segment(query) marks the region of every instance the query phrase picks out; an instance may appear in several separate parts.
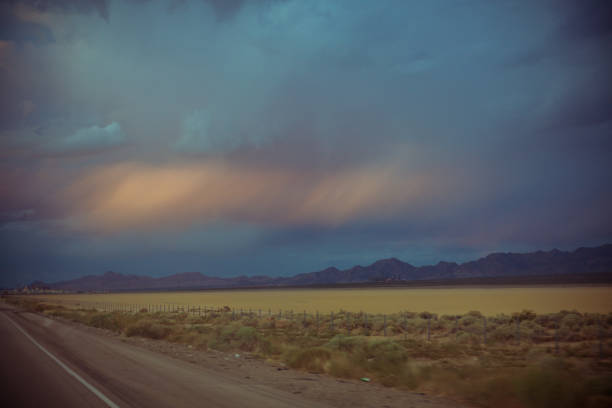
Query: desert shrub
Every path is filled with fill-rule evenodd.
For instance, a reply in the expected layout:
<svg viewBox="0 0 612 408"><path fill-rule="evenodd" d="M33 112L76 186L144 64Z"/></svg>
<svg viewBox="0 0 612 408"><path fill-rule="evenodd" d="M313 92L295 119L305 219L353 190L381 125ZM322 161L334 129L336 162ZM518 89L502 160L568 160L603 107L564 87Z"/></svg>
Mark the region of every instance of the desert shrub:
<svg viewBox="0 0 612 408"><path fill-rule="evenodd" d="M163 338L171 342L195 345L196 343L200 343L200 338L202 337L197 331L187 330L183 330L179 328L170 328L169 333Z"/></svg>
<svg viewBox="0 0 612 408"><path fill-rule="evenodd" d="M238 347L243 350L250 351L254 350L257 345L258 341L258 334L255 328L248 326L243 326L238 329L235 335L236 342Z"/></svg>
<svg viewBox="0 0 612 408"><path fill-rule="evenodd" d="M582 322L582 318L583 317L578 314L574 313L570 313L563 316L560 323L561 327L566 328L572 330L581 326Z"/></svg>
<svg viewBox="0 0 612 408"><path fill-rule="evenodd" d="M510 316L503 314L498 314L498 315L491 317L487 318L488 322L487 323L492 327L496 325L508 325L515 322L515 317Z"/></svg>
<svg viewBox="0 0 612 408"><path fill-rule="evenodd" d="M535 320L537 324L543 327L543 328L552 329L556 328L560 321L561 317L559 314L547 314L545 315L538 315Z"/></svg>
<svg viewBox="0 0 612 408"><path fill-rule="evenodd" d="M418 315L421 319L425 319L426 320L429 318L433 320L437 320L438 316L437 314L429 312L425 311L427 312L422 312Z"/></svg>
<svg viewBox="0 0 612 408"><path fill-rule="evenodd" d="M282 348L279 343L267 338L261 338L259 341L258 348L261 353L265 356L273 356L278 355L282 353Z"/></svg>
<svg viewBox="0 0 612 408"><path fill-rule="evenodd" d="M290 353L287 359L290 367L302 369L312 372L322 373L325 372L325 367L331 356L331 352L324 348L318 347L316 348L310 348Z"/></svg>
<svg viewBox="0 0 612 408"><path fill-rule="evenodd" d="M471 327L482 323L482 317L469 314L462 316L459 321L459 326L464 327Z"/></svg>
<svg viewBox="0 0 612 408"><path fill-rule="evenodd" d="M407 360L408 356L404 348L396 342L384 340L374 340L367 343L365 351L368 362L368 366L371 370L386 372L396 372L401 370L401 368Z"/></svg>
<svg viewBox="0 0 612 408"><path fill-rule="evenodd" d="M469 331L459 331L457 335L456 334L456 339L457 343L465 345L470 344L474 345L479 344L482 338L482 336L476 334Z"/></svg>
<svg viewBox="0 0 612 408"><path fill-rule="evenodd" d="M381 340L368 342L363 358L364 363L368 371L373 372L377 379L385 386L405 386L411 388L416 387L416 379L407 364L408 356L406 349L396 342Z"/></svg>
<svg viewBox="0 0 612 408"><path fill-rule="evenodd" d="M463 349L459 343L454 341L449 342L445 342L438 345L433 344L430 346L436 346L442 356L451 357L456 357L462 354Z"/></svg>
<svg viewBox="0 0 612 408"><path fill-rule="evenodd" d="M588 393L583 381L577 380L575 376L565 370L547 367L530 369L524 374L515 379L515 386L516 392L520 400L528 407L547 408L582 407L586 405Z"/></svg>
<svg viewBox="0 0 612 408"><path fill-rule="evenodd" d="M46 311L55 309L55 307L54 306L43 303L38 303L33 306L33 310L36 312L41 313Z"/></svg>
<svg viewBox="0 0 612 408"><path fill-rule="evenodd" d="M348 378L352 378L354 379L359 378L365 375L364 367L359 362L352 357L348 356L343 353L334 354L326 367L328 373L337 377Z"/></svg>
<svg viewBox="0 0 612 408"><path fill-rule="evenodd" d="M371 330L375 333L382 333L384 330L384 321L381 319L377 319L377 320L370 322L369 321Z"/></svg>
<svg viewBox="0 0 612 408"><path fill-rule="evenodd" d="M235 334L241 326L237 323L233 323L223 326L217 328L217 337L220 342L224 342L230 344L234 338Z"/></svg>
<svg viewBox="0 0 612 408"><path fill-rule="evenodd" d="M495 328L491 331L487 333L487 339L491 341L498 342L503 342L515 339L516 332L514 327L509 325L501 326Z"/></svg>
<svg viewBox="0 0 612 408"><path fill-rule="evenodd" d="M88 324L94 327L120 332L124 329L124 319L116 313L100 313L92 315L89 319Z"/></svg>
<svg viewBox="0 0 612 408"><path fill-rule="evenodd" d="M136 322L125 329L125 334L129 337L133 336L137 336L155 339L162 339L167 337L172 331L170 327L163 325L151 320L147 319L143 319Z"/></svg>
<svg viewBox="0 0 612 408"><path fill-rule="evenodd" d="M590 326L583 326L581 329L581 334L583 339L590 340L597 339L599 335L599 329L598 327L593 325L588 325Z"/></svg>
<svg viewBox="0 0 612 408"><path fill-rule="evenodd" d="M522 322L524 321L528 321L536 319L537 316L536 313L530 310L524 310L520 312L512 314L513 319L517 319Z"/></svg>
<svg viewBox="0 0 612 408"><path fill-rule="evenodd" d="M335 336L326 343L324 347L340 351L349 352L347 353L357 352L364 349L367 345L367 340L363 337L358 336L348 337L344 335L340 334Z"/></svg>
<svg viewBox="0 0 612 408"><path fill-rule="evenodd" d="M438 331L442 330L446 328L445 323L439 320L431 320L430 323L430 329L433 330ZM426 323L425 326L426 328Z"/></svg>
<svg viewBox="0 0 612 408"><path fill-rule="evenodd" d="M262 319L258 321L258 327L262 329L267 329L265 330L274 329L275 327L275 317L272 317L268 318Z"/></svg>

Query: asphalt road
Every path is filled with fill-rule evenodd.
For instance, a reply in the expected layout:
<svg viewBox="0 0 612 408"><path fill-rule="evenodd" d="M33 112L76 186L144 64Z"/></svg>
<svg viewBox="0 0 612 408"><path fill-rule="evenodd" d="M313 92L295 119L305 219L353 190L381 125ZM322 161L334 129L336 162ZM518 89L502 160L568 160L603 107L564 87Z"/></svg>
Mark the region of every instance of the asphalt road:
<svg viewBox="0 0 612 408"><path fill-rule="evenodd" d="M36 314L21 311L0 303L0 405L8 407L238 407L322 407L326 405L303 400L299 396L227 376L220 372L194 365L124 343L115 339L88 333L62 323Z"/></svg>

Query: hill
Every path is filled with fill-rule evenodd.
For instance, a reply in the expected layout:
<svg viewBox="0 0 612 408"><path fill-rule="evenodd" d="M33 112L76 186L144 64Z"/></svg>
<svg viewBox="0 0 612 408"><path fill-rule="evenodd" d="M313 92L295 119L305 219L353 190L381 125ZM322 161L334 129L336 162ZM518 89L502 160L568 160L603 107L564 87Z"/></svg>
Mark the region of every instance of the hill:
<svg viewBox="0 0 612 408"><path fill-rule="evenodd" d="M34 282L29 286L33 288L73 291L115 291L226 288L277 286L313 286L347 284L376 283L382 282L391 284L420 281L448 282L447 283L471 281L477 282L479 278L493 279L498 278L506 284L514 281L529 281L529 277L563 276L572 275L587 277L594 281L603 281L596 277L600 274L612 274L612 243L592 248L580 248L574 251L564 251L556 250L527 253L493 253L483 258L459 264L452 262L440 262L435 265L422 266L418 267L394 258L379 260L368 266L356 266L343 270L332 267L319 271L300 274L290 277L246 276L227 278L210 276L197 272L181 273L159 278L107 272L102 275L91 275L71 280L54 283ZM551 278L544 281L555 281Z"/></svg>

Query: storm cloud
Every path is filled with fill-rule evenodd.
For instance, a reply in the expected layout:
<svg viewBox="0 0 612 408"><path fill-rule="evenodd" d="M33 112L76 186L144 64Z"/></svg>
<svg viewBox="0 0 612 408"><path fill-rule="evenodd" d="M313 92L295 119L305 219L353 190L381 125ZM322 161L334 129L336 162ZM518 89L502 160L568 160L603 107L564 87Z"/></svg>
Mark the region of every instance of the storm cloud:
<svg viewBox="0 0 612 408"><path fill-rule="evenodd" d="M112 269L118 272L164 274L194 270L215 274L294 274L333 265L341 267L392 256L417 264L469 259L493 250L565 249L608 242L612 237L612 195L609 184L612 125L612 37L610 8L605 1L573 2L455 2L246 0L242 1L92 1L12 1L0 5L0 189L0 240L12 243L2 252L2 284L10 285L36 278L51 280Z"/></svg>

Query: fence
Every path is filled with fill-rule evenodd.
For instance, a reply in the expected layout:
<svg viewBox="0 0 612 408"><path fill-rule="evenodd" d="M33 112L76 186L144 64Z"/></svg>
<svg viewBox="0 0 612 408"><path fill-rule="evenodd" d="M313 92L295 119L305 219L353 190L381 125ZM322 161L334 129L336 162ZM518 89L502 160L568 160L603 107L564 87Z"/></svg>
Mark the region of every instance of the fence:
<svg viewBox="0 0 612 408"><path fill-rule="evenodd" d="M440 340L486 345L498 343L511 343L516 345L539 344L547 344L552 352L559 353L560 344L592 342L598 348L599 354L603 355L611 336L612 314L581 313L564 311L554 314L537 314L526 311L511 315L483 316L478 312L472 312L462 315L445 315L441 316L431 313L400 312L392 314L369 314L365 312L356 313L344 311L325 313L309 313L305 311L239 308L176 304L135 304L92 302L69 303L61 302L53 302L76 308L93 309L104 312L117 312L135 314L186 314L190 316L224 322L241 321L248 325L248 320L263 319L274 322L274 327L306 331L317 336L329 337L339 334L389 337L400 340L422 339L430 342Z"/></svg>

